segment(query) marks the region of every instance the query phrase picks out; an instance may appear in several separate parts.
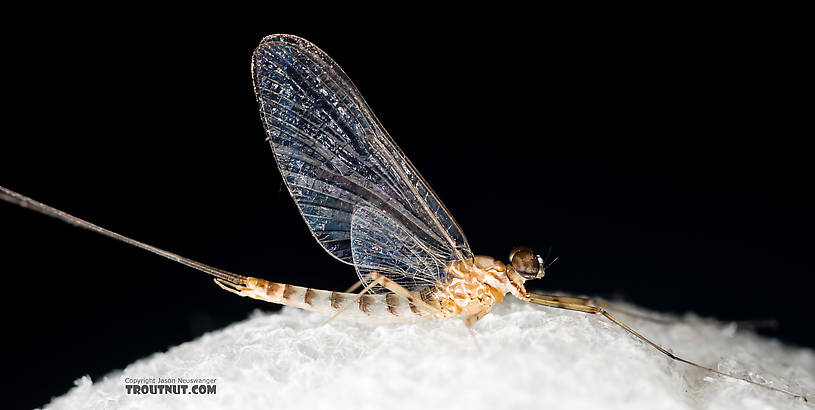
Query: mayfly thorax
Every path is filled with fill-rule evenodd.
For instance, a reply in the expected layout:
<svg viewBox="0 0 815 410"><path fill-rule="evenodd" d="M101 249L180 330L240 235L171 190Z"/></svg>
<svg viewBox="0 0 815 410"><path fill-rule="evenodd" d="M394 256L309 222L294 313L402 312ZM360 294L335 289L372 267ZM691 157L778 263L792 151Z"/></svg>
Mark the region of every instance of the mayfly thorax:
<svg viewBox="0 0 815 410"><path fill-rule="evenodd" d="M524 283L544 277L544 259L528 248L513 248L506 262L473 253L461 228L433 190L394 142L343 70L324 52L306 40L292 35L274 35L264 38L252 56L252 76L262 122L283 181L316 241L334 258L355 268L361 290L342 292L309 288L231 273L146 244L105 229L0 186L0 198L130 244L210 274L218 286L238 295L322 313L340 319L368 322L409 322L435 319L462 318L468 328L508 296L539 305L601 315L670 358L707 371L801 398L805 397L774 386L719 371L682 358L647 339L609 313L613 307L591 299L537 294L527 291Z"/></svg>

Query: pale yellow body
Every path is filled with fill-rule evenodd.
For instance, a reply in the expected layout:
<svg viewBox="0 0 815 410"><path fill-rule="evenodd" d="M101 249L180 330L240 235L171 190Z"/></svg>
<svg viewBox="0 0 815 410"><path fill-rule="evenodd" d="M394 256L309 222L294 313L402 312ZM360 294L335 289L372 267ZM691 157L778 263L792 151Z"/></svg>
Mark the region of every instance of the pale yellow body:
<svg viewBox="0 0 815 410"><path fill-rule="evenodd" d="M545 272L543 260L529 250L514 249L510 254L511 265L506 265L489 257L479 256L453 262L445 268L447 275L446 283L441 283L422 292L412 293L378 273L374 274L371 283L359 294L326 291L272 282L224 271L132 239L100 227L24 196L0 186L0 199L26 207L75 225L144 249L214 276L215 283L226 290L243 296L332 315L348 320L370 322L406 322L442 318L463 317L468 325L484 316L509 293L525 301L545 306L602 315L634 336L650 345L669 358L719 375L742 381L808 401L807 397L784 389L707 367L677 356L641 335L603 309L610 306L587 298L531 294L524 289L524 280L541 278ZM375 284L383 286L394 293L382 294L368 294L363 292Z"/></svg>
<svg viewBox="0 0 815 410"><path fill-rule="evenodd" d="M523 286L524 279L515 273L512 267L487 256L477 256L465 260L455 261L447 269L448 282L419 292L400 295L395 293L381 294L360 294L320 290L273 282L251 277L247 278L245 286L230 290L242 296L335 316L340 319L352 321L376 323L409 322L443 318L462 317L472 321L479 319L489 312L494 304L502 302L507 292L525 300L526 291Z"/></svg>

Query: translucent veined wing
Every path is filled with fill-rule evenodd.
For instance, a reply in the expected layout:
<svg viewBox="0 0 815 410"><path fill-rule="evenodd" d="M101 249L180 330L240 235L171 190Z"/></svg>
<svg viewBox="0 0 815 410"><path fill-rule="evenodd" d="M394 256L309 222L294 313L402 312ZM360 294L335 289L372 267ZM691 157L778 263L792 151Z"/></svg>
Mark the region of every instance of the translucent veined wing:
<svg viewBox="0 0 815 410"><path fill-rule="evenodd" d="M446 249L434 248L433 244L422 241L382 210L366 206L360 206L353 212L351 224L351 242L353 258L358 275L363 278L373 271L384 274L389 278L409 290L416 291L444 281L446 273L444 269L453 259L453 255ZM384 288L376 287L375 291L384 292Z"/></svg>
<svg viewBox="0 0 815 410"><path fill-rule="evenodd" d="M352 214L361 206L378 209L427 248L442 250L454 260L472 256L466 239L455 221L428 185L380 124L354 85L338 65L322 51L304 39L289 35L273 35L265 38L254 52L252 68L254 85L263 123L283 179L313 235L326 251L345 263L354 264L351 240Z"/></svg>

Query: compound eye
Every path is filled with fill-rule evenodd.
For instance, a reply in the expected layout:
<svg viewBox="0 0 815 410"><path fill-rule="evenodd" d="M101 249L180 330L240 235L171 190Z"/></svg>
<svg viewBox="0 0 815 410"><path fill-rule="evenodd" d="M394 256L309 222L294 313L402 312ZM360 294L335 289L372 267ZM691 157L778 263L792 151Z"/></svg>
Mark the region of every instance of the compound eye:
<svg viewBox="0 0 815 410"><path fill-rule="evenodd" d="M528 280L538 278L542 272L542 264L539 256L534 253L531 249L524 247L515 247L510 253L509 260L514 270L524 278Z"/></svg>

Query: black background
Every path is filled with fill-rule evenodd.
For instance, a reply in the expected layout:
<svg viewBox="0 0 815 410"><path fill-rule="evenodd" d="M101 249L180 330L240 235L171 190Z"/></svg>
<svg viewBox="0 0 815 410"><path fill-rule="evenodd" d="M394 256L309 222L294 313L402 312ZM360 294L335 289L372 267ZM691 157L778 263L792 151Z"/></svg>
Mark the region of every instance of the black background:
<svg viewBox="0 0 815 410"><path fill-rule="evenodd" d="M815 347L808 310L812 283L813 215L811 128L805 123L803 50L796 45L797 27L760 14L747 19L729 14L668 20L654 17L647 23L548 20L475 24L467 29L426 22L399 28L291 23L285 16L257 13L255 26L194 19L77 20L29 25L5 39L4 78L7 129L0 143L0 184L119 233L223 269L281 282L341 291L355 281L353 269L338 263L316 244L284 189L258 117L249 70L251 52L264 35L282 31L302 35L323 49L345 69L387 129L455 216L475 252L504 259L511 246L525 244L559 258L535 289L621 298L655 310L732 319L777 318L782 328L764 333L792 344ZM145 252L5 203L0 203L5 343L3 374L19 386L10 402L33 407L67 391L74 380L87 373L96 379L137 359L242 319L255 309L274 310L278 307L221 292L206 275Z"/></svg>

